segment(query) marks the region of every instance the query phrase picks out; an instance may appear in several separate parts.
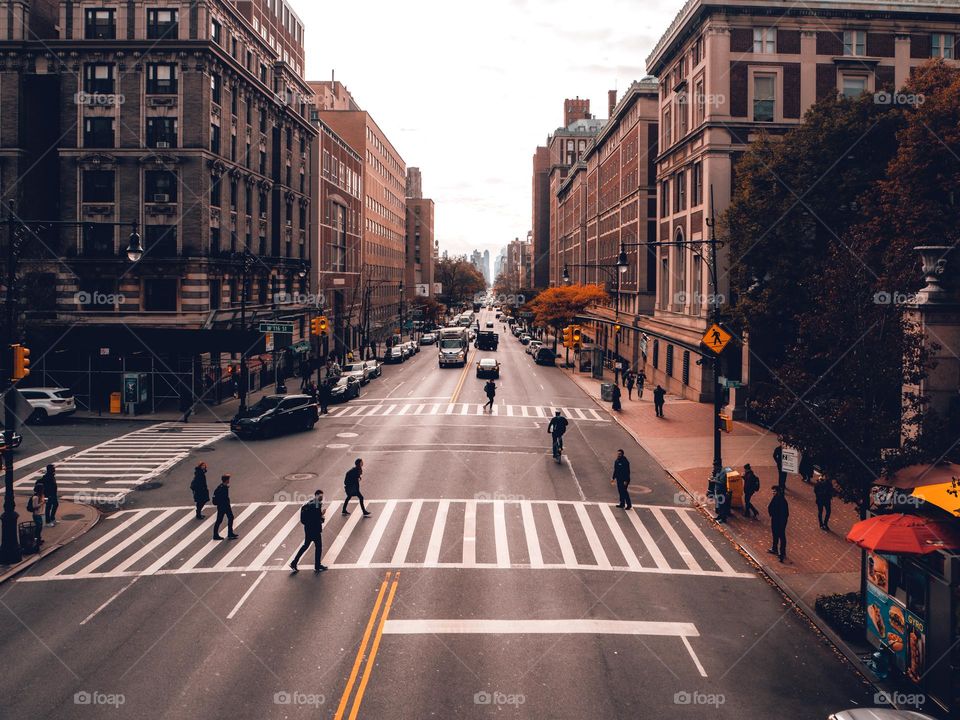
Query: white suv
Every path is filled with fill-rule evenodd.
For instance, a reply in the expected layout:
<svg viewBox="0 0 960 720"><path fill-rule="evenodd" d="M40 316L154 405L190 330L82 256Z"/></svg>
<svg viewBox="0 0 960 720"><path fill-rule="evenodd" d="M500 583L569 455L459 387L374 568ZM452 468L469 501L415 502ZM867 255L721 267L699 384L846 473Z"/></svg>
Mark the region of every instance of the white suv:
<svg viewBox="0 0 960 720"><path fill-rule="evenodd" d="M64 388L31 388L21 390L20 393L35 410L30 419L33 422L41 423L52 417L67 416L73 414L76 410L75 400L72 390Z"/></svg>

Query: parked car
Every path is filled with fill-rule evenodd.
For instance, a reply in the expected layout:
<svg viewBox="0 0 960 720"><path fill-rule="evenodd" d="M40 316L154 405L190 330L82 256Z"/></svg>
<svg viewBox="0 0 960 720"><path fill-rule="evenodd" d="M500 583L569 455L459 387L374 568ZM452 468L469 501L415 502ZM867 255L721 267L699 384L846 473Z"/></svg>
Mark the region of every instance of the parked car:
<svg viewBox="0 0 960 720"><path fill-rule="evenodd" d="M331 402L336 403L343 402L360 397L360 391L361 385L359 380L355 377L349 377L343 376L335 383L331 389Z"/></svg>
<svg viewBox="0 0 960 720"><path fill-rule="evenodd" d="M287 432L312 429L319 418L318 406L309 395L299 394L295 395L270 395L262 397L255 405L248 407L244 413L236 415L231 421L231 431L239 437L244 439L258 437L262 438ZM359 381L353 380L359 388Z"/></svg>
<svg viewBox="0 0 960 720"><path fill-rule="evenodd" d="M411 354L415 354L420 352L420 345L412 340L407 342L407 346L408 345L412 352Z"/></svg>
<svg viewBox="0 0 960 720"><path fill-rule="evenodd" d="M494 323L492 322L487 322L485 326L486 328L487 329L492 330L494 327Z"/></svg>
<svg viewBox="0 0 960 720"><path fill-rule="evenodd" d="M23 438L21 434L17 432L13 432L12 441L11 445L12 449L18 448L22 443ZM6 444L4 433L0 433L0 453L6 450Z"/></svg>
<svg viewBox="0 0 960 720"><path fill-rule="evenodd" d="M401 363L406 361L407 357L407 353L403 347L399 345L395 345L388 350L385 359L385 363Z"/></svg>
<svg viewBox="0 0 960 720"><path fill-rule="evenodd" d="M519 336L520 342L524 345L528 345L532 340L532 336L525 333Z"/></svg>
<svg viewBox="0 0 960 720"><path fill-rule="evenodd" d="M531 340L526 344L525 353L534 357L535 357L536 353L542 346L542 342L538 340Z"/></svg>
<svg viewBox="0 0 960 720"><path fill-rule="evenodd" d="M431 345L435 344L436 340L436 336L432 333L424 333L420 339L420 345Z"/></svg>
<svg viewBox="0 0 960 720"><path fill-rule="evenodd" d="M500 363L494 358L482 358L477 363L477 367L476 374L477 378L482 378L486 377L499 379L500 375Z"/></svg>
<svg viewBox="0 0 960 720"><path fill-rule="evenodd" d="M30 388L21 390L20 393L35 410L30 417L29 422L42 423L53 417L66 417L77 411L73 391L66 388L54 387L52 388Z"/></svg>
<svg viewBox="0 0 960 720"><path fill-rule="evenodd" d="M555 366L556 362L556 355L553 350L549 348L541 347L536 352L534 355L535 364L547 366Z"/></svg>
<svg viewBox="0 0 960 720"><path fill-rule="evenodd" d="M377 378L382 376L382 363L375 359L363 361L367 368L370 378Z"/></svg>
<svg viewBox="0 0 960 720"><path fill-rule="evenodd" d="M370 370L368 368L365 362L358 362L345 365L342 372L341 377L355 377L359 380L361 385L366 385L371 378Z"/></svg>
<svg viewBox="0 0 960 720"><path fill-rule="evenodd" d="M495 319L500 320L502 316L502 313L499 311L497 311L495 315Z"/></svg>

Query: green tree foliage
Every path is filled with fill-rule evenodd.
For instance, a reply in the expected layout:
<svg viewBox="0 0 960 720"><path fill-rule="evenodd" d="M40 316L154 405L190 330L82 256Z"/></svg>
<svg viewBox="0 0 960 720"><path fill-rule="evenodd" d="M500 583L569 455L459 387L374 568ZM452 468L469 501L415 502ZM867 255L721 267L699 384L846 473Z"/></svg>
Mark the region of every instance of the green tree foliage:
<svg viewBox="0 0 960 720"><path fill-rule="evenodd" d="M463 257L455 258L442 258L435 267L435 281L442 284L442 292L439 297L449 308L465 302L472 302L474 296L485 291L486 287L486 282L479 270Z"/></svg>

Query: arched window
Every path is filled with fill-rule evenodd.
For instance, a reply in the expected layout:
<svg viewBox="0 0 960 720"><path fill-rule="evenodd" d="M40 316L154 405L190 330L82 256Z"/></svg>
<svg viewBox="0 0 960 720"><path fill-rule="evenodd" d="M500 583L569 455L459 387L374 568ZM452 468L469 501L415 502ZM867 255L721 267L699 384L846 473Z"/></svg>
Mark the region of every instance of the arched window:
<svg viewBox="0 0 960 720"><path fill-rule="evenodd" d="M683 245L684 237L682 229L678 228L675 235L675 241L677 244L674 248L673 279L673 311L682 312L688 301L687 292L687 276L686 267L687 247Z"/></svg>

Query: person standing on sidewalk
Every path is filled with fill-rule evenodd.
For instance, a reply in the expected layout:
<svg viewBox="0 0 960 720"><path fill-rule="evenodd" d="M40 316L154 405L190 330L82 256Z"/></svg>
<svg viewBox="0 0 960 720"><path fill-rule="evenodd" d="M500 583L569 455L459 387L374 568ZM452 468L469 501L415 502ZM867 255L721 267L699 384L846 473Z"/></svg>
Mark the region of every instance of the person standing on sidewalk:
<svg viewBox="0 0 960 720"><path fill-rule="evenodd" d="M781 563L785 560L787 543L786 536L786 528L789 516L789 506L784 494L784 488L778 485L772 487L774 494L768 506L768 512L771 518L772 546L767 552L778 556Z"/></svg>
<svg viewBox="0 0 960 720"><path fill-rule="evenodd" d="M640 370L636 375L635 379L636 383L636 387L638 395L638 400L642 398L644 389L644 385L646 378L644 371Z"/></svg>
<svg viewBox="0 0 960 720"><path fill-rule="evenodd" d="M293 573L297 573L299 560L312 543L315 547L314 571L316 575L328 568L321 563L322 549L322 527L325 515L325 511L322 506L323 496L323 490L317 489L314 494L314 498L303 505L300 510L300 521L304 528L304 543L298 551L290 565Z"/></svg>
<svg viewBox="0 0 960 720"><path fill-rule="evenodd" d="M798 470L804 483L810 484L815 470L813 460L809 453L805 452L800 459Z"/></svg>
<svg viewBox="0 0 960 720"><path fill-rule="evenodd" d="M39 552L40 546L43 542L42 537L42 533L44 520L45 504L46 504L42 481L36 483L34 489L33 494L29 500L27 506L27 511L32 513L35 529L35 538L36 552Z"/></svg>
<svg viewBox="0 0 960 720"><path fill-rule="evenodd" d="M778 473L778 484L785 492L787 474L783 471L782 454L782 443L775 448L772 456L777 467Z"/></svg>
<svg viewBox="0 0 960 720"><path fill-rule="evenodd" d="M657 417L663 418L664 414L663 407L664 409L666 391L658 384L653 392L654 398L654 404Z"/></svg>
<svg viewBox="0 0 960 720"><path fill-rule="evenodd" d="M206 478L207 466L205 462L201 462L195 467L193 480L191 482L190 487L196 507L196 519L201 520L205 517L202 513L203 506L210 500L210 495Z"/></svg>
<svg viewBox="0 0 960 720"><path fill-rule="evenodd" d="M484 410L489 406L492 412L496 393L496 385L491 378L484 386L484 391L489 400L484 406Z"/></svg>
<svg viewBox="0 0 960 720"><path fill-rule="evenodd" d="M235 539L239 537L234 531L233 525L234 517L229 496L230 474L224 474L221 478L221 483L215 490L213 494L213 503L217 509L217 515L213 530L213 540L223 540L219 533L220 526L224 516L227 520L227 528L228 532L227 539Z"/></svg>
<svg viewBox="0 0 960 720"><path fill-rule="evenodd" d="M628 400L632 400L632 394L635 380L632 372L628 371L626 377L626 386L628 393Z"/></svg>
<svg viewBox="0 0 960 720"><path fill-rule="evenodd" d="M832 509L832 499L834 495L834 489L831 481L825 477L821 477L814 487L819 525L822 530L829 531L828 525Z"/></svg>
<svg viewBox="0 0 960 720"><path fill-rule="evenodd" d="M55 468L54 464L48 464L41 481L43 485L44 494L46 506L45 511L45 524L52 527L56 525L56 513L59 505L57 480L55 474Z"/></svg>
<svg viewBox="0 0 960 720"><path fill-rule="evenodd" d="M349 501L354 497L358 498L363 517L370 517L371 513L366 510L364 503L364 498L360 490L360 483L363 471L363 460L360 458L356 458L354 467L347 472L344 480L345 498L341 515L349 515L348 506Z"/></svg>
<svg viewBox="0 0 960 720"><path fill-rule="evenodd" d="M317 394L321 414L329 414L328 408L330 403L332 393L329 379L322 379L320 383Z"/></svg>
<svg viewBox="0 0 960 720"><path fill-rule="evenodd" d="M628 487L630 483L630 464L622 449L619 449L614 463L611 484L616 484L619 495L619 502L617 508L629 510L632 509L632 504L631 499L628 493Z"/></svg>
<svg viewBox="0 0 960 720"><path fill-rule="evenodd" d="M621 403L621 392L620 388L616 383L612 387L612 409L619 412L622 408Z"/></svg>
<svg viewBox="0 0 960 720"><path fill-rule="evenodd" d="M759 515L758 510L753 506L751 501L754 494L760 490L760 480L753 470L750 464L744 464L744 508L743 512L744 516L756 519Z"/></svg>

